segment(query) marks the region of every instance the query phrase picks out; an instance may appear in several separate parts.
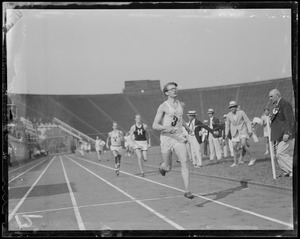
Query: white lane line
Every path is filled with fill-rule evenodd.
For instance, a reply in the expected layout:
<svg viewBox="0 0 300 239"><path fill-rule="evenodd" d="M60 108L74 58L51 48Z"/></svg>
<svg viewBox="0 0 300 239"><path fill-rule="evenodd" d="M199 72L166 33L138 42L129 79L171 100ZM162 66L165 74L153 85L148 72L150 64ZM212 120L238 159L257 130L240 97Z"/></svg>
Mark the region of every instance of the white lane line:
<svg viewBox="0 0 300 239"><path fill-rule="evenodd" d="M10 173L25 167L30 165L34 163L36 163L36 161L31 162L29 163L14 169L11 170L7 173Z"/></svg>
<svg viewBox="0 0 300 239"><path fill-rule="evenodd" d="M69 191L71 199L75 214L78 226L80 230L85 230L85 225L84 227L83 221L78 208L77 203L75 199L75 197L70 184L66 171L61 157L60 155L60 162L61 160L62 167L67 184Z"/></svg>
<svg viewBox="0 0 300 239"><path fill-rule="evenodd" d="M120 192L134 201L146 209L160 218L174 227L179 230L184 230L184 228L174 222L163 215L159 213L150 207L143 203L139 200L135 198L121 189L114 185L109 182L96 174L80 164L71 158L67 156L64 157L66 157L79 166L87 171L101 180L112 187Z"/></svg>
<svg viewBox="0 0 300 239"><path fill-rule="evenodd" d="M95 204L91 204L80 206L78 206L79 209L84 208L96 207L103 206L117 205L129 203L135 203L135 201L131 200L127 200L125 201L113 202L109 203ZM75 208L73 207L65 207L63 208L49 209L36 211L22 212L16 213L16 215L28 214L37 213L49 212L56 211L67 210ZM165 199L172 199L182 197L182 195L177 195L179 196L172 196L159 198L155 198L143 199L139 200L142 202L147 201L157 201Z"/></svg>
<svg viewBox="0 0 300 239"><path fill-rule="evenodd" d="M198 197L217 204L240 211L244 213L247 213L257 217L261 218L280 224L287 226L290 228L293 228L293 224L284 222L280 220L276 219L266 216L244 209L239 208L234 206L217 201L216 200L205 197L198 194L193 194ZM122 173L130 176L135 177L141 180L143 180L156 184L173 189L179 191L184 192L184 190L177 188L161 183L142 177L138 176L122 171L119 171ZM76 156L73 156L81 160L106 168L111 170L115 170L115 169L101 164L90 161L87 160Z"/></svg>
<svg viewBox="0 0 300 239"><path fill-rule="evenodd" d="M39 165L45 161L46 160L39 162L39 163L25 171L12 179L7 182L9 183L13 181L27 172L31 170Z"/></svg>
<svg viewBox="0 0 300 239"><path fill-rule="evenodd" d="M23 203L29 194L40 179L46 171L56 157L55 155L52 159L40 175L32 185L23 197L12 211L13 212L9 213L9 220L7 221L10 221L14 216L16 212Z"/></svg>

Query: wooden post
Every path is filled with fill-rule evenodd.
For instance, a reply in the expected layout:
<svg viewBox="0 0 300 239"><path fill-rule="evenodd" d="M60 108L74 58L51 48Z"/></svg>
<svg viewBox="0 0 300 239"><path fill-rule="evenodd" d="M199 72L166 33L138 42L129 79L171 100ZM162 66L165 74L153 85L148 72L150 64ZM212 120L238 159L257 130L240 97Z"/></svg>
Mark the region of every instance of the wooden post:
<svg viewBox="0 0 300 239"><path fill-rule="evenodd" d="M271 159L272 169L273 175L273 179L276 179L276 175L275 162L274 157L275 159L274 150L274 146L272 141L271 140L271 131L269 119L268 118L267 123L268 136L270 151Z"/></svg>

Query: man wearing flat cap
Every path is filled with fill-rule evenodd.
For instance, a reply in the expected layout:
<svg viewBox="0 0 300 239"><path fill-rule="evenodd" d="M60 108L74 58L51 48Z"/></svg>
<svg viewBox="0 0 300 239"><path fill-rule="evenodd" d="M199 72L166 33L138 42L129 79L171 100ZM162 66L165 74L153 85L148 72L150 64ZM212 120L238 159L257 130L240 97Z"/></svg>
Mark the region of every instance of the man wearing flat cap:
<svg viewBox="0 0 300 239"><path fill-rule="evenodd" d="M219 137L221 137L221 127L219 119L214 116L214 111L213 109L209 109L207 113L209 117L209 127L216 133L213 133L213 134L209 132L208 136L210 153L210 160L214 160L216 157L218 161L219 160L222 158L222 154L221 147L219 140Z"/></svg>
<svg viewBox="0 0 300 239"><path fill-rule="evenodd" d="M187 123L191 131L191 132L188 137L191 149L192 158L194 167L198 168L202 166L202 153L200 147L201 142L202 144L202 138L200 134L202 128L206 128L208 130L212 133L214 132L206 125L205 125L195 117L197 114L195 110L190 110L187 114L189 118L189 122Z"/></svg>

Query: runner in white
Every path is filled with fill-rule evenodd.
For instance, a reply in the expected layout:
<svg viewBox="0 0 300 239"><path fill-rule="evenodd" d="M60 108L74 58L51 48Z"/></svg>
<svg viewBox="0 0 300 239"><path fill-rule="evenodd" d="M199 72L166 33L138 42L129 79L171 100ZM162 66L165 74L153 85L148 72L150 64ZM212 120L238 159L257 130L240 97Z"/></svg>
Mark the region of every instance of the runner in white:
<svg viewBox="0 0 300 239"><path fill-rule="evenodd" d="M115 170L117 175L119 175L120 165L121 159L122 145L122 141L124 141L123 132L117 129L117 125L118 126L116 122L113 122L113 131L109 132L108 137L106 143L108 149L109 147L109 140L110 142L110 148L114 157L115 157Z"/></svg>
<svg viewBox="0 0 300 239"><path fill-rule="evenodd" d="M188 155L186 146L187 140L184 136L182 128L184 126L188 133L190 133L190 129L183 120L183 113L184 103L177 100L177 94L178 92L177 83L171 82L165 85L163 90L164 94L169 98L161 104L158 108L153 124L153 129L157 130L161 130L160 140L161 142L161 149L163 160L159 167L159 171L164 177L166 173L170 171L172 166L172 151L174 150L178 157L181 163L181 171L183 179L185 190L184 196L190 199L194 198L194 196L189 190L189 182Z"/></svg>
<svg viewBox="0 0 300 239"><path fill-rule="evenodd" d="M95 144L95 148L97 155L99 161L101 161L101 157L100 156L103 152L103 147L105 146L105 142L103 141L97 136L96 139Z"/></svg>

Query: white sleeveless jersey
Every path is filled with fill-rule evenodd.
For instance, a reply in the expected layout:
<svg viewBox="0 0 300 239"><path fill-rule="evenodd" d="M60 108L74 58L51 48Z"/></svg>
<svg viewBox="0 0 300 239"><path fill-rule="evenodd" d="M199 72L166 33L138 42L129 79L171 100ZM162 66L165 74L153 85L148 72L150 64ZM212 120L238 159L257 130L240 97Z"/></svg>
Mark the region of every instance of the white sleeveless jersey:
<svg viewBox="0 0 300 239"><path fill-rule="evenodd" d="M168 136L182 134L183 132L182 127L182 122L183 110L181 104L177 100L178 106L176 109L172 108L170 104L166 101L165 100L165 104L168 106L163 117L162 124L164 126L170 126L172 127L177 131L173 134L171 134L163 130L161 134L164 135L170 135Z"/></svg>
<svg viewBox="0 0 300 239"><path fill-rule="evenodd" d="M121 132L119 131L113 131L109 134L111 134L111 145L114 146L121 146L121 141L122 143L121 136Z"/></svg>

